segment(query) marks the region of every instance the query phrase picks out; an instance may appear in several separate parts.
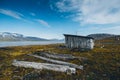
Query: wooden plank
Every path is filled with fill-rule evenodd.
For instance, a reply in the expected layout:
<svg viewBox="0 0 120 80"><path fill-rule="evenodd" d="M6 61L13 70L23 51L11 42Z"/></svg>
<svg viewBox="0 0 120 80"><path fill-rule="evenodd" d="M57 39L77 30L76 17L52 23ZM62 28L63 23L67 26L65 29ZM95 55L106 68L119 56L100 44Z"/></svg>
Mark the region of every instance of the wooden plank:
<svg viewBox="0 0 120 80"><path fill-rule="evenodd" d="M70 63L62 61L50 59L40 56L36 55L29 54L27 55L32 56L38 58L39 58L46 61L59 64L68 66L79 69L83 70L83 66L81 64L80 66L75 64Z"/></svg>
<svg viewBox="0 0 120 80"><path fill-rule="evenodd" d="M74 73L75 74L76 73L76 69L68 66L60 65L53 64L45 63L40 63L32 62L24 61L20 61L14 60L12 64L13 65L19 67L31 68L40 69L44 69L56 71L65 72L70 71L70 73Z"/></svg>
<svg viewBox="0 0 120 80"><path fill-rule="evenodd" d="M70 54L60 54L54 53L42 52L37 52L39 53L36 52L38 55L46 57L59 59L65 59L63 60L68 59L78 59L78 57L76 57Z"/></svg>

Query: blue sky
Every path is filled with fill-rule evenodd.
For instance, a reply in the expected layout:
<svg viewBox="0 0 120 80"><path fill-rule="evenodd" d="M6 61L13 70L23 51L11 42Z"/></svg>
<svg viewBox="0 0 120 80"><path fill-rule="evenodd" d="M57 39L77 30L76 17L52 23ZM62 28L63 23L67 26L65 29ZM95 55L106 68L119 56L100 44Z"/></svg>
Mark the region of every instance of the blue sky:
<svg viewBox="0 0 120 80"><path fill-rule="evenodd" d="M96 33L103 33L120 34L120 0L0 0L0 32L6 32L19 33L28 36L32 36L45 38L49 39L53 38L57 38L60 39L64 37L63 35L64 33L68 34L72 34L85 35Z"/></svg>

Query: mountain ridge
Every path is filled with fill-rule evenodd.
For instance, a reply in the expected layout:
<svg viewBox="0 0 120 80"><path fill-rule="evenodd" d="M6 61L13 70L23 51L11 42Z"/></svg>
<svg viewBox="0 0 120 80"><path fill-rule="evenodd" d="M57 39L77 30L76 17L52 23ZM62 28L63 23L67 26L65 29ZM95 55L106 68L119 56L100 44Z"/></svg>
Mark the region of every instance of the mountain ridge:
<svg viewBox="0 0 120 80"><path fill-rule="evenodd" d="M41 38L29 36L25 36L21 34L16 33L4 32L0 32L0 41L48 41L48 39Z"/></svg>
<svg viewBox="0 0 120 80"><path fill-rule="evenodd" d="M30 36L25 36L21 34L17 33L4 32L0 32L0 41L62 41L65 39L58 40L60 39L48 39L36 37ZM90 34L86 36L91 37L95 39L96 40L98 40L111 37L120 36L120 35L111 34L105 33L98 33L94 34Z"/></svg>
<svg viewBox="0 0 120 80"><path fill-rule="evenodd" d="M86 36L91 37L95 39L96 40L98 40L111 37L120 36L118 35L105 33L97 33L95 34L90 34Z"/></svg>

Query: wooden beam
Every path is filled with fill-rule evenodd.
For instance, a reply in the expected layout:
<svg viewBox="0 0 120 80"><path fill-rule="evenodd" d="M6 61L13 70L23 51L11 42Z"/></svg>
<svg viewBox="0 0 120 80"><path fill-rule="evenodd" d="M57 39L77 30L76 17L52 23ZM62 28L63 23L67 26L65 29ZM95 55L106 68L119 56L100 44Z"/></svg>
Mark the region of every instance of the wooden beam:
<svg viewBox="0 0 120 80"><path fill-rule="evenodd" d="M81 64L80 66L75 64L70 63L62 61L50 59L40 56L36 55L29 54L27 55L32 56L38 58L39 58L46 61L59 64L68 66L79 69L83 70L83 66Z"/></svg>
<svg viewBox="0 0 120 80"><path fill-rule="evenodd" d="M69 71L69 73L74 73L75 74L76 73L76 69L68 66L62 65L53 64L45 63L40 63L32 62L24 61L20 61L14 60L12 64L13 65L19 67L31 68L40 69L44 69L56 71L65 72Z"/></svg>

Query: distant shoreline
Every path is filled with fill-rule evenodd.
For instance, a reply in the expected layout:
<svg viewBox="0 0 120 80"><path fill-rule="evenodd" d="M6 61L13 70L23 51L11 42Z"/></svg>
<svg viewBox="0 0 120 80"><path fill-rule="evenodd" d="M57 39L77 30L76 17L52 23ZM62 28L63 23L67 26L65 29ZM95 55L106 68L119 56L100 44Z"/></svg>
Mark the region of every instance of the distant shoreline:
<svg viewBox="0 0 120 80"><path fill-rule="evenodd" d="M29 46L40 45L44 45L55 44L64 43L64 41L7 41L3 42L0 42L0 48L3 47L10 47L23 46Z"/></svg>

